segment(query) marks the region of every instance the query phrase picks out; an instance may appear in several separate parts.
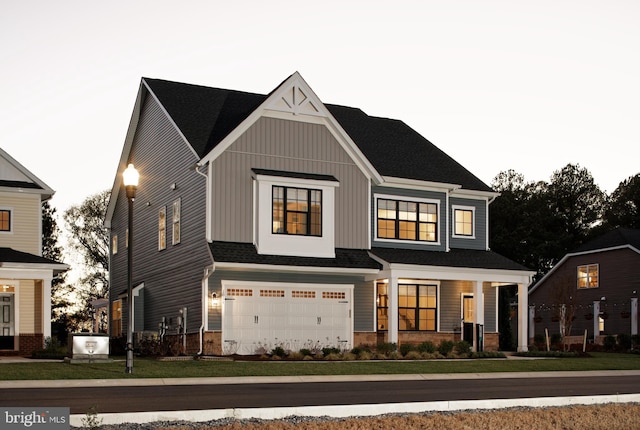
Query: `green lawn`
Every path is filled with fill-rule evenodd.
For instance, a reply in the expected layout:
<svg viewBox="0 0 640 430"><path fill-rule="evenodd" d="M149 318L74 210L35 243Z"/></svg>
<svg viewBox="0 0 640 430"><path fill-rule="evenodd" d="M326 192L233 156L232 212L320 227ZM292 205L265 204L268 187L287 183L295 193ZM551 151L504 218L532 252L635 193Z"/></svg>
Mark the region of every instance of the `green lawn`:
<svg viewBox="0 0 640 430"><path fill-rule="evenodd" d="M568 371L605 370L640 370L640 354L592 353L592 357L574 358L524 360L502 359L407 361L398 360L378 361L349 361L343 362L315 361L251 361L247 362L219 361L180 361L172 362L138 358L134 359L134 375L124 374L125 364L124 359L117 359L110 363L90 364L70 364L58 362L48 362L10 363L0 364L0 380L26 380L151 378L258 376L333 375L378 374L413 374L458 373Z"/></svg>

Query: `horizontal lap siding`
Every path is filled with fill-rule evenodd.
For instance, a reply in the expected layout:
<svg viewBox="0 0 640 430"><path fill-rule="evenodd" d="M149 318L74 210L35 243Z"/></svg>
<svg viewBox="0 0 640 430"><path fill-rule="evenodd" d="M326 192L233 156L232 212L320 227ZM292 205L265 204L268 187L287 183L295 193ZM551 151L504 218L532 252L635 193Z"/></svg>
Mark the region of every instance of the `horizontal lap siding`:
<svg viewBox="0 0 640 430"><path fill-rule="evenodd" d="M5 247L24 252L36 255L41 255L40 242L40 220L41 206L40 195L36 194L26 194L4 192L0 192L0 209L7 209L11 211L12 223L10 233L0 233L0 247Z"/></svg>
<svg viewBox="0 0 640 430"><path fill-rule="evenodd" d="M182 139L154 100L150 96L144 103L141 117L130 155L132 161L140 173L140 181L134 203L133 286L144 283L144 330L156 330L163 316L175 319L178 315L179 308L188 307L188 331L196 331L201 323L201 282L204 268L211 263L205 239L205 179L190 168L199 160ZM127 200L121 188L112 223L112 233L119 236L119 253L112 257L111 288L112 300L127 289L127 255L126 240L127 218ZM181 243L172 246L172 203L178 197L181 201ZM158 251L158 213L162 206L166 206L167 221L166 250ZM126 305L123 309L123 328L126 327ZM170 188L175 183L175 189Z"/></svg>
<svg viewBox="0 0 640 430"><path fill-rule="evenodd" d="M253 242L252 168L256 168L294 172L332 175L341 183L336 190L335 247L362 249L367 248L367 227L366 222L368 210L368 181L324 125L306 123L269 118L261 118L252 126L213 163L213 184L212 193L213 207L212 228L214 240L245 242Z"/></svg>

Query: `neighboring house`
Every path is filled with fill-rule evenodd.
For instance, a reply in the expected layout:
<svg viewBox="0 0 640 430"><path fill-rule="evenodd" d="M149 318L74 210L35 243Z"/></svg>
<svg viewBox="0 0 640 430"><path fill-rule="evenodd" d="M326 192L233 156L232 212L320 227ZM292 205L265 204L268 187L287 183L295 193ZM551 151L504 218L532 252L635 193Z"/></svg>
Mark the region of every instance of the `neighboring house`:
<svg viewBox="0 0 640 430"><path fill-rule="evenodd" d="M66 270L68 266L42 257L42 203L52 197L54 191L4 151L0 148L0 355L29 355L33 350L42 348L44 339L51 336L51 281L58 272Z"/></svg>
<svg viewBox="0 0 640 430"><path fill-rule="evenodd" d="M530 336L543 333L546 327L550 333L560 333L563 309L565 314L565 321L571 321L570 333L565 328L565 336L580 336L587 332L588 338L597 340L598 336L609 334L615 335L619 334L638 335L638 294L640 290L640 229L617 228L590 241L564 256L542 279L532 286L529 293L530 313Z"/></svg>
<svg viewBox="0 0 640 430"><path fill-rule="evenodd" d="M206 354L252 354L280 346L293 350L329 345L344 348L384 341L397 343L467 339L477 348L498 349L497 286L518 284L522 321L517 348L527 350L527 288L534 273L488 249L488 205L499 194L401 121L369 116L359 109L323 103L297 72L265 95L142 78L106 216L111 238L111 336L125 336L127 324L128 205L120 174L130 162L139 170L140 180L133 208L133 331L157 331L161 325L170 334L186 332L186 350Z"/></svg>

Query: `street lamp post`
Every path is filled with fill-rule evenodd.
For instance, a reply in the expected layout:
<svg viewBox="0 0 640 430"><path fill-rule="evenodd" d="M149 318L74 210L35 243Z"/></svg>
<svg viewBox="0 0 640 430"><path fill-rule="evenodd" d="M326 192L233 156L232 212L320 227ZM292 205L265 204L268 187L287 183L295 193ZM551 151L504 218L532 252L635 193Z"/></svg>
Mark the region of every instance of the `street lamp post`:
<svg viewBox="0 0 640 430"><path fill-rule="evenodd" d="M127 201L128 199L128 246L127 269L128 276L127 279L127 290L128 294L127 299L128 308L127 329L126 362L125 373L133 373L133 305L132 282L132 266L133 244L133 202L135 198L139 177L138 171L134 168L133 164L130 163L123 173L123 182L125 186Z"/></svg>

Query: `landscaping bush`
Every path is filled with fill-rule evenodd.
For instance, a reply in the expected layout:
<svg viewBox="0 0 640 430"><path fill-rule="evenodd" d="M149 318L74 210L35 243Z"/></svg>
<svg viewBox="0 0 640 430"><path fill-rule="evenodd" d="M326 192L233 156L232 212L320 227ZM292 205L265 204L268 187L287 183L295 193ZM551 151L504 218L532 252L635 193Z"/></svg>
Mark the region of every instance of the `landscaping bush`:
<svg viewBox="0 0 640 430"><path fill-rule="evenodd" d="M386 342L382 342L384 343L379 343L376 348L376 351L381 354L389 354L387 353L393 352L397 350L397 345L396 343Z"/></svg>
<svg viewBox="0 0 640 430"><path fill-rule="evenodd" d="M342 354L341 353L340 349L339 349L335 347L324 347L326 348L322 348L322 353L324 357L326 357L333 354L338 355Z"/></svg>
<svg viewBox="0 0 640 430"><path fill-rule="evenodd" d="M417 351L421 352L422 353L427 353L432 354L436 352L437 351L437 347L436 346L433 342L429 341L424 341L426 342L423 342L417 346Z"/></svg>
<svg viewBox="0 0 640 430"><path fill-rule="evenodd" d="M401 344L399 348L399 351L401 355L406 356L409 352L414 351L416 351L416 347L413 344L407 343L403 344Z"/></svg>
<svg viewBox="0 0 640 430"><path fill-rule="evenodd" d="M472 352L471 349L472 349L470 343L464 340L461 340L456 343L454 348L456 353L459 355L468 355Z"/></svg>
<svg viewBox="0 0 640 430"><path fill-rule="evenodd" d="M278 357L283 358L287 356L287 354L284 348L280 346L276 346L275 349L274 347L270 353L270 355L273 357Z"/></svg>
<svg viewBox="0 0 640 430"><path fill-rule="evenodd" d="M34 350L32 353L32 358L37 359L64 359L67 354L67 347L63 346L57 338L47 337L44 342L44 349Z"/></svg>
<svg viewBox="0 0 640 430"><path fill-rule="evenodd" d="M619 334L617 337L617 342L619 347L622 351L626 352L632 349L632 340L630 335L626 334Z"/></svg>
<svg viewBox="0 0 640 430"><path fill-rule="evenodd" d="M607 335L604 339L603 344L604 350L609 352L615 350L617 342L615 336L611 335Z"/></svg>
<svg viewBox="0 0 640 430"><path fill-rule="evenodd" d="M411 350L406 353L404 357L409 360L417 360L422 359L422 357L421 353L416 350Z"/></svg>
<svg viewBox="0 0 640 430"><path fill-rule="evenodd" d="M450 354L453 350L455 345L453 341L444 340L439 344L438 348L438 352L444 356L446 356Z"/></svg>
<svg viewBox="0 0 640 430"><path fill-rule="evenodd" d="M305 348L301 348L299 352L304 356L311 356L315 355L310 351L312 350Z"/></svg>

